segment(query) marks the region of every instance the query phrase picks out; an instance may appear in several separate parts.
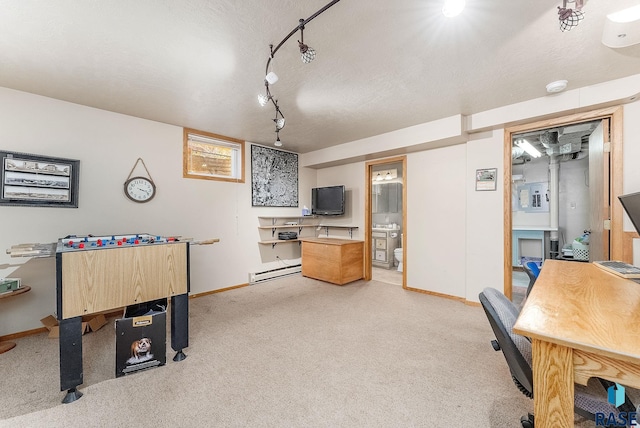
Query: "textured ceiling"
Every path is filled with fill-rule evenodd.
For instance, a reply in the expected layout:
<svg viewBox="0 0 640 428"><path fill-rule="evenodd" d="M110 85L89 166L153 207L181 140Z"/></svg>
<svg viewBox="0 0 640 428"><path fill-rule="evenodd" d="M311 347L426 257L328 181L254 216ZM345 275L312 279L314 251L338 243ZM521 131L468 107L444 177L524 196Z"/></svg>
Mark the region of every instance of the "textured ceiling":
<svg viewBox="0 0 640 428"><path fill-rule="evenodd" d="M441 15L442 0L342 0L307 25L304 34L306 43L317 51L316 60L310 64L300 62L296 34L276 53L272 67L280 79L271 89L288 121L280 136L285 149L303 153L457 114L466 115L546 95L545 84L558 79L569 79L569 90L640 73L640 45L614 50L600 43L606 14L637 4L637 0L590 1L584 6L585 19L570 32L560 32L556 16L561 0L468 0L464 14L449 20ZM269 44L277 44L304 19L326 5L329 0L208 0L171 1L167 0L56 0L16 0L3 3L0 15L0 86L16 89L120 113L271 145L275 139L272 107L260 107L255 98L262 91Z"/></svg>

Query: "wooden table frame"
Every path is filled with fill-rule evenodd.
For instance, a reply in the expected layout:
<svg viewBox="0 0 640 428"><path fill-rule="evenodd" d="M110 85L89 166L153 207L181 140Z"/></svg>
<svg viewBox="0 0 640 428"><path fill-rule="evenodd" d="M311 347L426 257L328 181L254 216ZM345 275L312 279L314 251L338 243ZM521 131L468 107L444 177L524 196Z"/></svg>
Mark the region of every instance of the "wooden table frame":
<svg viewBox="0 0 640 428"><path fill-rule="evenodd" d="M553 260L547 259L514 327L515 332L532 339L535 428L574 427L574 382L585 385L590 377L599 377L640 389L640 284L609 273L592 264Z"/></svg>

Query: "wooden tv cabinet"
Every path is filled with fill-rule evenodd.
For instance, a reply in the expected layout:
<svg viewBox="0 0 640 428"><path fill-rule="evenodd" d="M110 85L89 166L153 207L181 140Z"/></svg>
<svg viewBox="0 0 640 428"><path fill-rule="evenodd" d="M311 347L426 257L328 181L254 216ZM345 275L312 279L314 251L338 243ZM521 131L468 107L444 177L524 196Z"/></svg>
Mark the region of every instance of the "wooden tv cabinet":
<svg viewBox="0 0 640 428"><path fill-rule="evenodd" d="M302 275L308 277L340 285L364 278L364 242L356 240L324 238L301 238L302 246Z"/></svg>

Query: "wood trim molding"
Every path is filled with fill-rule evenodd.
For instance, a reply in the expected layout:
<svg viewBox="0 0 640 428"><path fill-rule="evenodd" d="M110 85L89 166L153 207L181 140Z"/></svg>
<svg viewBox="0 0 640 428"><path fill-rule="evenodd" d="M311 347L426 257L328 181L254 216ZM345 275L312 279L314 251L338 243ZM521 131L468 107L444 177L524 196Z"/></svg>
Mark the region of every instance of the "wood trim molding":
<svg viewBox="0 0 640 428"><path fill-rule="evenodd" d="M447 299L457 301L466 304L467 300L465 298L446 294L432 291L414 288L408 287L403 287L407 290L413 292L424 294Z"/></svg>
<svg viewBox="0 0 640 428"><path fill-rule="evenodd" d="M503 163L504 167L503 182L504 189L503 194L503 209L504 229L503 233L504 241L504 271L503 275L504 293L509 300L512 300L512 278L513 274L512 251L512 195L511 188L512 166L512 134L515 132L505 128L504 137L504 144Z"/></svg>
<svg viewBox="0 0 640 428"><path fill-rule="evenodd" d="M510 300L512 296L512 243L511 178L512 173L511 162L511 142L513 134L601 119L610 119L611 162L610 169L610 197L612 201L611 209L610 254L609 258L613 260L626 260L624 245L625 237L622 229L623 209L617 198L623 192L623 106L614 106L601 109L524 124L506 127L504 131L504 198L503 207L504 229L504 293Z"/></svg>
<svg viewBox="0 0 640 428"><path fill-rule="evenodd" d="M246 161L245 154L245 141L243 140L212 133L189 128L183 128L183 178L188 178L210 180L217 181L241 183L245 183L245 165ZM188 138L189 134L199 135L217 140L226 141L240 145L240 154L241 158L240 165L241 170L239 178L227 178L223 177L198 175L189 174L188 161Z"/></svg>
<svg viewBox="0 0 640 428"><path fill-rule="evenodd" d="M640 238L639 234L635 232L624 232L622 236L623 244L622 256L618 260L628 263L633 264L633 238Z"/></svg>
<svg viewBox="0 0 640 428"><path fill-rule="evenodd" d="M202 297L209 295L223 292L231 290L245 287L251 285L248 283L244 283L237 285L223 288L204 292L200 293L192 294L189 295L189 299L192 299Z"/></svg>
<svg viewBox="0 0 640 428"><path fill-rule="evenodd" d="M365 216L364 223L365 227L364 234L365 249L364 254L364 279L369 282L372 278L372 256L371 251L365 250L372 247L371 237L372 221L371 223L372 211L371 201L372 183L372 175L373 166L378 165L402 162L402 178L403 182L402 197L402 227L403 241L402 245L403 251L403 270L402 274L403 282L403 288L407 289L407 244L408 240L407 209L407 155L398 156L373 160L365 162Z"/></svg>

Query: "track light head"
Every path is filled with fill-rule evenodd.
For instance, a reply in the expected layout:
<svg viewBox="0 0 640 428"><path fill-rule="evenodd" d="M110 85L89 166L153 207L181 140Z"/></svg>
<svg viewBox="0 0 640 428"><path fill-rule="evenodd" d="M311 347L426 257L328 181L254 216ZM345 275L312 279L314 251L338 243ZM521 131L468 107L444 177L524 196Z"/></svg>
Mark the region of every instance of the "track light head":
<svg viewBox="0 0 640 428"><path fill-rule="evenodd" d="M276 127L277 130L281 130L285 125L285 120L282 116L282 118L277 118L273 119L275 123Z"/></svg>
<svg viewBox="0 0 640 428"><path fill-rule="evenodd" d="M559 24L561 31L569 31L574 27L578 25L581 20L584 19L584 12L582 12L582 8L584 4L584 0L563 0L563 7L558 6L558 10ZM575 3L575 9L567 8L567 3Z"/></svg>
<svg viewBox="0 0 640 428"><path fill-rule="evenodd" d="M258 97L258 101L260 105L264 107L267 104L271 98L270 96L262 94L259 94Z"/></svg>
<svg viewBox="0 0 640 428"><path fill-rule="evenodd" d="M275 84L278 81L278 77L275 72L271 71L265 76L265 80L271 85Z"/></svg>
<svg viewBox="0 0 640 428"><path fill-rule="evenodd" d="M316 53L314 49L305 44L298 40L301 55L301 59L304 64L312 62L315 58L316 57Z"/></svg>

